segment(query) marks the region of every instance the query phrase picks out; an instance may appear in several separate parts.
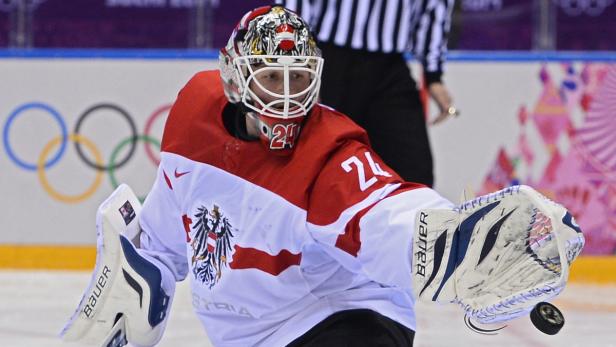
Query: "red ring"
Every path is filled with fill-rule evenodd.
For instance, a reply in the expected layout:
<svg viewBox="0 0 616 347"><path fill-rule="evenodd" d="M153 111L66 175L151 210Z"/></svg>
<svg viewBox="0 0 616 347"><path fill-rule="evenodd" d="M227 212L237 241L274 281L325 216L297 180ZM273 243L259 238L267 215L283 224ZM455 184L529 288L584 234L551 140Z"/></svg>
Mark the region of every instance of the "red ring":
<svg viewBox="0 0 616 347"><path fill-rule="evenodd" d="M153 112L149 117L146 123L144 131L144 136L150 136L149 133L154 122L154 121L166 111L171 109L172 104L167 104L160 107ZM153 150L151 149L151 145L148 141L144 141L145 150L148 157L158 166L160 163L160 159L155 155Z"/></svg>

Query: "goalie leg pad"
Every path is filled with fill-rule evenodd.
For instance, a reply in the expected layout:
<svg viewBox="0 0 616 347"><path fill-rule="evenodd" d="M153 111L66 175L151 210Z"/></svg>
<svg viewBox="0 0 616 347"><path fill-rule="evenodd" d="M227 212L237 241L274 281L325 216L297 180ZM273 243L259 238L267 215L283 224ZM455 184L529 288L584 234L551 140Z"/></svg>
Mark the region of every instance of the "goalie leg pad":
<svg viewBox="0 0 616 347"><path fill-rule="evenodd" d="M121 185L99 208L97 214L97 255L95 271L88 287L77 309L61 333L64 339L97 345L119 347L127 340L135 346L151 346L157 343L162 335L170 305L170 297L174 290L174 281L172 286L167 285L167 290L162 288L164 265L154 265L157 261L146 255L141 255L125 235L137 227L140 205L137 198L127 185Z"/></svg>
<svg viewBox="0 0 616 347"><path fill-rule="evenodd" d="M566 282L570 264L580 252L584 244L583 235L565 208L549 200L528 186L516 186L466 202L452 210L421 210L417 216L414 236L413 283L414 292L421 301L456 302L462 305L468 314L483 323L495 322L511 319L529 312L536 303L554 297L562 290Z"/></svg>
<svg viewBox="0 0 616 347"><path fill-rule="evenodd" d="M135 290L139 296L139 306L143 309L143 301L144 291L149 289L150 293L149 307L147 310L147 316L148 322L151 327L155 327L165 319L169 300L169 296L165 292L161 286L162 280L161 272L155 265L138 254L136 250L128 239L120 235L121 246L126 260L136 275L141 277L148 284L145 289L135 277L131 276L130 270L122 269L123 276L127 284Z"/></svg>

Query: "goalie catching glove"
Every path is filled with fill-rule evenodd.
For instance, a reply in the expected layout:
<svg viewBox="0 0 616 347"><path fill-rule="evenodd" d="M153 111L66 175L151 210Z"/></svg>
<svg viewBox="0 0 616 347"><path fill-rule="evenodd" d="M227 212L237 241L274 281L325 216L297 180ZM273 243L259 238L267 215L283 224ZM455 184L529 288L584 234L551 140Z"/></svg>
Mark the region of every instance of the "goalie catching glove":
<svg viewBox="0 0 616 347"><path fill-rule="evenodd" d="M75 341L107 347L118 347L126 345L127 341L136 346L154 346L160 339L163 332L175 283L169 284L166 292L162 287L161 269L154 264L155 260L147 258L138 253L130 239L138 239L139 233L138 216L141 206L136 196L127 185L122 185L98 208L96 221L97 231L97 255L95 271L88 287L76 311L64 328L61 334L65 340Z"/></svg>
<svg viewBox="0 0 616 347"><path fill-rule="evenodd" d="M564 207L551 201L528 186L516 186L468 201L453 210L423 209L417 215L414 235L413 288L416 296L423 301L450 302L459 303L469 316L482 323L490 323L509 320L527 313L538 303L554 297L561 292L567 281L570 264L580 253L584 244L584 237L571 215Z"/></svg>

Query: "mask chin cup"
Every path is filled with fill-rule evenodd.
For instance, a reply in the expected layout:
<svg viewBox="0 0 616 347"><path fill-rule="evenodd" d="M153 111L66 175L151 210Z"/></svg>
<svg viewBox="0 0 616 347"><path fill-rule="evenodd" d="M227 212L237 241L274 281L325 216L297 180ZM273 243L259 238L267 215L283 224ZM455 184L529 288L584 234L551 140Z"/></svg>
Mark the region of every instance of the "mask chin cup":
<svg viewBox="0 0 616 347"><path fill-rule="evenodd" d="M254 120L259 131L259 139L263 145L274 153L280 155L288 155L293 151L297 143L303 121L305 117L298 117L290 119L282 119L271 117L264 115L257 115L251 114L250 117Z"/></svg>

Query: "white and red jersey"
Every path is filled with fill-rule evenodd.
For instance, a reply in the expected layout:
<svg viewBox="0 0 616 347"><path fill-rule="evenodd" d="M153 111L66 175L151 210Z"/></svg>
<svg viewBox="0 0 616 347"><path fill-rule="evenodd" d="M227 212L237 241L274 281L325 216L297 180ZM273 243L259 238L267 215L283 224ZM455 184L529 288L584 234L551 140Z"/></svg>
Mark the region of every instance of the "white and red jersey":
<svg viewBox="0 0 616 347"><path fill-rule="evenodd" d="M200 72L182 89L167 121L163 138L161 158L157 179L144 204L140 219L142 230L141 247L167 266L176 281L191 277L194 308L215 346L284 346L333 313L344 310L364 308L376 311L414 330L415 326L414 305L411 286L412 234L416 211L421 208L449 207L450 203L433 191L420 185L403 182L369 147L366 133L345 116L321 105L316 105L304 126L293 154L287 157L277 157L257 141L242 141L229 134L223 123L222 114L226 101L218 71Z"/></svg>

